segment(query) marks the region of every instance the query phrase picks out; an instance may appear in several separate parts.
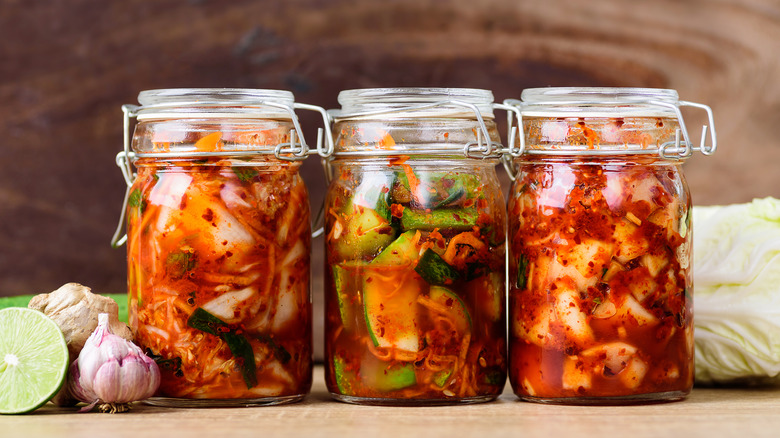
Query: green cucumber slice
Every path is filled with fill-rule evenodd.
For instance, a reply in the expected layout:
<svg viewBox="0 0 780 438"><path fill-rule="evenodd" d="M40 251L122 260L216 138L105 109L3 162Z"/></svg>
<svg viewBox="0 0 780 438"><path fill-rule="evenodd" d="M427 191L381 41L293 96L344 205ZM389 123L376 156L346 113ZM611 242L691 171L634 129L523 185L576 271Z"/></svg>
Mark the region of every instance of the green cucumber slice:
<svg viewBox="0 0 780 438"><path fill-rule="evenodd" d="M452 374L452 369L447 369L438 372L433 376L433 381L437 386L441 388L445 386L449 379Z"/></svg>
<svg viewBox="0 0 780 438"><path fill-rule="evenodd" d="M404 231L409 230L423 230L430 231L436 229L442 229L460 231L467 231L472 229L476 226L478 215L477 210L468 208L446 209L433 210L429 212L416 210L409 208L404 208L401 220L401 227Z"/></svg>
<svg viewBox="0 0 780 438"><path fill-rule="evenodd" d="M429 296L432 301L448 309L449 313L455 321L458 332L464 334L471 331L472 324L472 320L464 302L454 291L442 286L430 286Z"/></svg>
<svg viewBox="0 0 780 438"><path fill-rule="evenodd" d="M362 207L372 209L386 222L390 222L391 216L389 198L389 193L395 178L394 174L387 174L376 172L364 173L361 183L354 190L351 200L351 205L347 211L355 210L358 207Z"/></svg>
<svg viewBox="0 0 780 438"><path fill-rule="evenodd" d="M374 255L392 242L395 237L395 231L387 220L378 214L375 210L365 207L357 207L356 212L348 220L342 235L332 246L341 260L355 260Z"/></svg>
<svg viewBox="0 0 780 438"><path fill-rule="evenodd" d="M409 268L405 266L369 266L364 271L363 293L364 307L364 315L368 331L373 344L378 347L391 348L412 352L419 352L420 344L418 329L418 308L417 299L422 293L423 283L417 275L409 275Z"/></svg>
<svg viewBox="0 0 780 438"><path fill-rule="evenodd" d="M360 376L363 384L372 389L381 392L388 392L400 390L417 384L416 376L413 364L409 363L400 363L390 364L380 360L369 353L361 360Z"/></svg>
<svg viewBox="0 0 780 438"><path fill-rule="evenodd" d="M342 324L346 331L352 332L356 331L358 318L360 314L357 310L361 308L362 304L360 294L361 278L362 274L361 269L368 263L360 261L348 261L338 264L332 265L332 270L334 286Z"/></svg>
<svg viewBox="0 0 780 438"><path fill-rule="evenodd" d="M357 379L356 373L347 369L347 363L341 356L335 355L333 361L334 373L337 386L340 394L347 395L355 395L355 383Z"/></svg>
<svg viewBox="0 0 780 438"><path fill-rule="evenodd" d="M414 270L425 280L430 284L435 285L439 285L450 284L458 280L460 276L456 268L444 261L441 256L431 249L427 249L423 254Z"/></svg>
<svg viewBox="0 0 780 438"><path fill-rule="evenodd" d="M372 265L386 265L390 266L405 265L417 260L419 257L420 246L416 231L409 231L402 234L390 244L376 257L371 262Z"/></svg>
<svg viewBox="0 0 780 438"><path fill-rule="evenodd" d="M438 208L458 203L462 200L470 198L476 199L485 197L480 189L482 185L477 175L455 172L432 172L418 171L414 173L423 189L419 192L424 195L424 199L415 199L418 204L426 208ZM410 203L413 197L406 172L400 170L396 175L396 180L392 187L391 196L393 202L405 204Z"/></svg>

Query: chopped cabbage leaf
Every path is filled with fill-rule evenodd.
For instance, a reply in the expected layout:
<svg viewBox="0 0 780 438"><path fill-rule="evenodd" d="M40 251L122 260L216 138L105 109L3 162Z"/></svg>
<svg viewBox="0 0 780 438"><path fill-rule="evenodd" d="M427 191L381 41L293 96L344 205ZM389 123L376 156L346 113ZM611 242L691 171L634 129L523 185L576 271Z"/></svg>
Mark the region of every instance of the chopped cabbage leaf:
<svg viewBox="0 0 780 438"><path fill-rule="evenodd" d="M693 239L694 309L696 377L697 383L753 383L780 382L780 199L764 198L745 204L693 208Z"/></svg>

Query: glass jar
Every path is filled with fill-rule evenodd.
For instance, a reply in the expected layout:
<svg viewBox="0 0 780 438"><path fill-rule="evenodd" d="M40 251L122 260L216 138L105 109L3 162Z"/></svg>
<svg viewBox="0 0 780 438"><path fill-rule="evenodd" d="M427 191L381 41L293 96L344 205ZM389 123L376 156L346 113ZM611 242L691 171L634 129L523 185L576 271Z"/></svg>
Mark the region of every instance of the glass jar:
<svg viewBox="0 0 780 438"><path fill-rule="evenodd" d="M692 148L679 107L688 105L706 109L712 127L712 114L708 106L678 101L677 91L654 89L589 88L550 88L524 90L521 101L512 101L522 112L518 141L512 152L515 178L508 203L509 227L509 377L515 393L524 400L548 403L591 404L619 404L684 398L692 388L694 371L691 252L691 201L681 164L695 149L709 155L715 150L715 133L711 130L711 146L705 145L706 125L700 147Z"/></svg>
<svg viewBox="0 0 780 438"><path fill-rule="evenodd" d="M158 362L162 376L160 390L148 403L172 406L242 406L287 403L301 400L310 389L312 377L312 307L309 281L311 232L307 191L298 171L308 152L293 108L317 108L294 103L292 94L284 91L232 89L166 89L140 92L140 107L125 105L125 150L116 157L129 185L126 200L129 307L129 323L137 344ZM129 152L129 118L138 117ZM131 162L137 169L137 175L132 174Z"/></svg>
<svg viewBox="0 0 780 438"><path fill-rule="evenodd" d="M493 94L487 90L403 88L349 90L340 92L341 111L334 111L335 152L325 165L332 178L326 196L325 212L326 280L326 384L334 399L358 404L417 405L482 402L495 399L501 392L506 379L505 294L505 206L495 170L502 149L493 116Z"/></svg>

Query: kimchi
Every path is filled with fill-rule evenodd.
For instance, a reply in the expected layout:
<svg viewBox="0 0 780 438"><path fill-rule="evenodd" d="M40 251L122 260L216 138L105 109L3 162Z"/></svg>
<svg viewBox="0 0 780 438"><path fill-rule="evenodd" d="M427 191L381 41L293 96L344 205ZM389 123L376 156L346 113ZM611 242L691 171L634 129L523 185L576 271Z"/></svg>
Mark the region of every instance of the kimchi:
<svg viewBox="0 0 780 438"><path fill-rule="evenodd" d="M581 153L566 155L529 154L515 160L518 170L508 203L510 259L509 304L510 362L509 374L515 393L524 399L551 402L595 403L682 398L690 391L693 381L693 339L690 254L690 199L679 160L661 158L656 154L632 154L619 152L622 145L654 146L658 142L673 138L677 123L674 118L603 118L595 119L531 118L526 121L529 149L556 137L561 144L581 147ZM605 156L586 153L599 149L613 152Z"/></svg>
<svg viewBox="0 0 780 438"><path fill-rule="evenodd" d="M160 365L162 376L158 397L189 399L236 399L262 401L301 399L311 386L311 304L309 288L310 227L307 191L297 171L300 164L255 156L248 158L216 157L196 158L163 158L141 158L135 163L139 172L128 198L128 271L131 326L137 343ZM230 132L189 132L193 150L212 152L285 141L286 135L242 131ZM177 146L161 141L158 133L154 145L156 151L168 152Z"/></svg>
<svg viewBox="0 0 780 438"><path fill-rule="evenodd" d="M499 396L505 382L504 251L505 231L503 198L491 164L425 163L395 159L387 161L336 163L334 167L338 176L331 185L326 204L326 350L329 359L326 376L329 390L341 400L366 402L386 400L407 401L488 400Z"/></svg>

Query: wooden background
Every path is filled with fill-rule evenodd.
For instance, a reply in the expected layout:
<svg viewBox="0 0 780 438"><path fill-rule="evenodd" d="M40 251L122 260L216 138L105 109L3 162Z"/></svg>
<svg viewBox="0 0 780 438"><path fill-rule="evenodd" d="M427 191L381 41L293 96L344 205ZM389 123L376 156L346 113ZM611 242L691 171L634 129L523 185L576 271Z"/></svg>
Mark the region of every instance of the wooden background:
<svg viewBox="0 0 780 438"><path fill-rule="evenodd" d="M1 0L0 13L0 295L48 292L69 281L81 282L100 292L122 292L125 288L125 250L109 248L125 187L113 157L121 148L121 103L135 103L139 90L170 87L245 87L293 90L298 101L334 108L339 89L384 86L446 86L492 88L497 100L519 96L523 88L545 86L631 86L676 88L684 100L709 104L715 113L720 145L715 157L696 156L685 165L695 204L746 202L754 197L780 196L780 140L780 0L588 0L401 0L371 1L345 0L193 1ZM303 174L312 189L312 204L316 210L323 197L323 176L317 159L308 159ZM322 240L315 241L313 294L317 303L321 302ZM316 115L302 116L310 142L315 138ZM687 113L693 137L698 137L701 113Z"/></svg>

